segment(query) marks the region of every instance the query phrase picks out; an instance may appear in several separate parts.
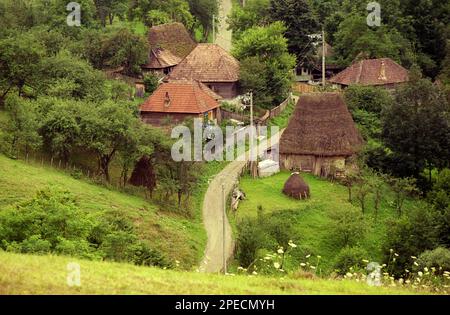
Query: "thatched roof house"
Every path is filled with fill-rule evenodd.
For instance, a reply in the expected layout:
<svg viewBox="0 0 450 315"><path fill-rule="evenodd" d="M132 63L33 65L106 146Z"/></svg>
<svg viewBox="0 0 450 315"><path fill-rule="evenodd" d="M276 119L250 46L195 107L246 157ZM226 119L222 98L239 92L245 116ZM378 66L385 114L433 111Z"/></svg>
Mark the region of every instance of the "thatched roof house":
<svg viewBox="0 0 450 315"><path fill-rule="evenodd" d="M332 83L337 84L343 87L356 84L368 86L381 86L387 88L394 88L403 83L407 82L409 78L407 70L389 58L382 58L378 59L367 59L356 62L333 77L328 80Z"/></svg>
<svg viewBox="0 0 450 315"><path fill-rule="evenodd" d="M284 186L282 191L284 194L293 198L300 199L306 199L310 197L310 190L308 185L307 184L299 174L298 172L294 172L289 178L286 182Z"/></svg>
<svg viewBox="0 0 450 315"><path fill-rule="evenodd" d="M201 83L196 81L179 81L161 84L157 89L140 107L140 115L142 120L146 123L157 125L162 125L166 120L174 123L178 123L189 117L194 117L210 120L216 120L220 121L220 105L218 101L220 97Z"/></svg>
<svg viewBox="0 0 450 315"><path fill-rule="evenodd" d="M182 23L170 23L156 26L149 29L148 36L148 40L150 48L147 65L142 66L143 70L161 71L166 74L195 48L197 44L192 38L186 28Z"/></svg>
<svg viewBox="0 0 450 315"><path fill-rule="evenodd" d="M239 79L239 72L240 66L238 61L226 51L218 45L214 44L198 44L192 52L176 66L166 79L167 81L176 80L196 80L203 83L216 93L227 99L233 98L238 95L238 88L237 84Z"/></svg>
<svg viewBox="0 0 450 315"><path fill-rule="evenodd" d="M323 176L333 175L338 171L345 169L347 158L355 154L364 142L340 93L312 93L301 95L297 104L295 110L286 130L284 131L280 140L280 159L282 167L289 169L298 169L312 172L316 175Z"/></svg>

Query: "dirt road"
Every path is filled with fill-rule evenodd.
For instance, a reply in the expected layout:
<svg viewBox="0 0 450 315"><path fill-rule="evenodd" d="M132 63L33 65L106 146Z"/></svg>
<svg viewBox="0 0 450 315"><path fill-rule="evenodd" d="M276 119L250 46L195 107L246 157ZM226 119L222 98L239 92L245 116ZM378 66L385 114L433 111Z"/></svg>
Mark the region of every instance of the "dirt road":
<svg viewBox="0 0 450 315"><path fill-rule="evenodd" d="M233 161L228 164L210 183L204 198L203 209L203 220L208 239L204 257L199 270L203 272L219 272L223 270L223 216L222 187L223 183L225 194L227 197L231 192L238 180L247 163L246 161ZM232 237L231 227L227 217L225 217L225 258L227 262L233 254L234 244ZM261 151L278 143L281 133L274 135L270 140L268 145L265 140L257 149Z"/></svg>
<svg viewBox="0 0 450 315"><path fill-rule="evenodd" d="M218 29L216 35L215 43L219 45L227 51L231 51L232 46L231 42L232 38L232 32L228 30L228 23L226 22L227 16L231 13L232 7L232 0L220 0L219 11L219 22Z"/></svg>

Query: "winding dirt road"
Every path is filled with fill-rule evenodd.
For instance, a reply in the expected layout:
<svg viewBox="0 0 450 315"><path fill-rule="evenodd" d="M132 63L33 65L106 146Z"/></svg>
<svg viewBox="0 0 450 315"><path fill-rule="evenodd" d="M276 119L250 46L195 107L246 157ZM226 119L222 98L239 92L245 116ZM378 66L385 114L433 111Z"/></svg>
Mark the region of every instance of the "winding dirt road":
<svg viewBox="0 0 450 315"><path fill-rule="evenodd" d="M222 190L222 183L224 186L225 196L229 195L235 186L247 163L248 157L248 153L246 153L244 162L244 158L231 162L218 174L214 178L210 183L204 198L203 207L203 221L207 234L208 239L204 257L199 270L203 272L211 272L211 273L223 271L223 213ZM232 231L227 217L225 215L225 258L227 262L232 257L234 246L234 242L232 238ZM284 130L281 130L281 132L271 137L269 141L263 141L258 148L259 152L266 150L266 148L276 145L279 141L281 134Z"/></svg>

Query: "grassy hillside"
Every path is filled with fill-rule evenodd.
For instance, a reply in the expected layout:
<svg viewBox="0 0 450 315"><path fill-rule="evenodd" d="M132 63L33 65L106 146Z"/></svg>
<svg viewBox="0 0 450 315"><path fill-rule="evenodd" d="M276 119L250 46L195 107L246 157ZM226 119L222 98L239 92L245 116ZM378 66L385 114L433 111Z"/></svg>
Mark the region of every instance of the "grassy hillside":
<svg viewBox="0 0 450 315"><path fill-rule="evenodd" d="M68 175L52 168L27 164L22 161L12 160L0 154L0 211L17 203L34 197L36 191L50 186L70 191L75 197L81 209L90 212L99 212L113 210L119 211L134 222L137 231L140 238L148 241L156 248L160 250L173 260L179 260L182 266L188 268L196 266L203 254L204 247L206 243L206 235L201 221L200 210L196 213L195 218L191 219L168 212L161 209L149 201L139 197L129 195L84 181L75 179ZM201 199L201 192L197 197Z"/></svg>
<svg viewBox="0 0 450 315"><path fill-rule="evenodd" d="M150 267L142 267L126 264L88 261L59 256L37 256L13 254L0 251L0 294L408 294L427 293L402 288L372 287L364 283L347 280L338 280L279 278L272 278L257 276L226 276L206 274L194 272L169 271ZM81 287L71 287L66 284L68 275L67 266L71 261L80 264Z"/></svg>
<svg viewBox="0 0 450 315"><path fill-rule="evenodd" d="M295 215L292 219L295 223L295 235L291 238L299 237L301 246L322 257L320 264L323 270L329 272L336 256L341 248L336 247L329 232L330 226L333 222L329 215L333 211L345 208L353 208L357 211L361 211L357 203L352 204L348 203L348 195L346 187L308 174L301 174L310 187L311 199L299 201L285 196L282 192L284 184L291 174L287 172L282 172L270 177L261 179L253 179L248 176L241 179L240 186L246 195L246 199L242 201L236 214L236 221L246 217L257 217L257 206L262 206L265 213L280 211L293 210ZM386 192L380 208L378 220L375 221L373 211L373 197L371 193L367 198L365 220L368 228L365 238L359 241L359 245L365 249L369 256L365 258L372 261L381 262L381 242L385 234L386 224L386 219L397 216L392 203L393 197L390 192ZM406 200L404 207L405 211L414 207L421 207L421 201Z"/></svg>

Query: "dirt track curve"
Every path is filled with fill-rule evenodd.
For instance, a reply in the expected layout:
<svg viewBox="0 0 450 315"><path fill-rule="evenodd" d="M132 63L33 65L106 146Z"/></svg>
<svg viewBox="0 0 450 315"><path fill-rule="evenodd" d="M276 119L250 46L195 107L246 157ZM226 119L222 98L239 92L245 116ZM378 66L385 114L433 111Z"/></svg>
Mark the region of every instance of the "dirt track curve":
<svg viewBox="0 0 450 315"><path fill-rule="evenodd" d="M224 184L225 196L229 195L237 182L247 163L246 161L238 161L236 160L228 164L220 173L216 175L210 183L204 198L203 207L203 221L207 234L208 239L204 257L200 266L199 270L203 272L211 272L211 273L223 271L223 213L222 190L222 184ZM234 245L231 228L227 217L225 217L225 257L227 262L233 254ZM270 139L269 144L265 141L259 145L258 150L264 150L268 147L271 147L278 143L283 129L280 133L275 135Z"/></svg>

